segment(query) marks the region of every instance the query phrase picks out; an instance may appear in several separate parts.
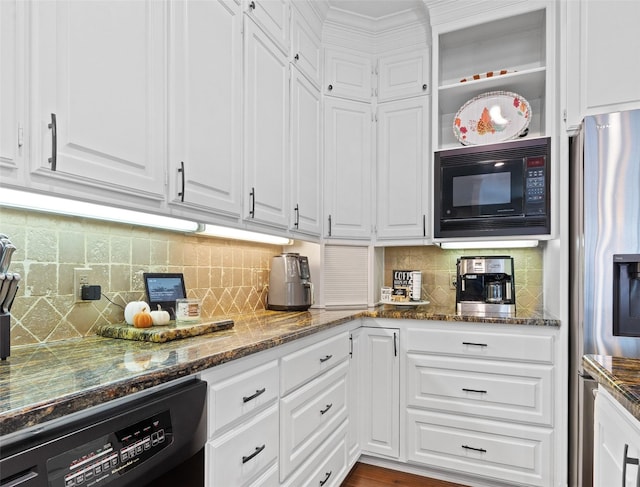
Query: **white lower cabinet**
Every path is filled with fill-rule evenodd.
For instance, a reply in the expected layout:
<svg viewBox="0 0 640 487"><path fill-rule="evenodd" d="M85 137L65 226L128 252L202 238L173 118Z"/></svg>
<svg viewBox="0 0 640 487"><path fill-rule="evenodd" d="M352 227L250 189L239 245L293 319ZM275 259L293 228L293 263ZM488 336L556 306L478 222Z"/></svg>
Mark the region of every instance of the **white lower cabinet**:
<svg viewBox="0 0 640 487"><path fill-rule="evenodd" d="M278 470L279 435L278 394L279 362L273 359L263 363L252 357L218 368L214 368L202 374L202 378L208 382L208 440L205 451L206 463L205 478L208 487L246 486L279 486Z"/></svg>
<svg viewBox="0 0 640 487"><path fill-rule="evenodd" d="M640 479L640 422L619 404L605 389L598 388L595 404L594 459L594 487L607 487L612 485L626 487L637 486Z"/></svg>
<svg viewBox="0 0 640 487"><path fill-rule="evenodd" d="M362 327L360 334L360 393L361 401L359 410L361 447L364 452L394 458L399 457L399 444L400 440L399 423L400 414L399 407L400 362L399 357L399 329Z"/></svg>
<svg viewBox="0 0 640 487"><path fill-rule="evenodd" d="M283 485L287 487L318 486L324 487L339 486L343 478L347 475L348 471L346 435L349 422L345 421L341 425L327 440L323 446L315 451L312 455Z"/></svg>
<svg viewBox="0 0 640 487"><path fill-rule="evenodd" d="M208 457L207 485L214 486L234 486L241 487L255 485L279 485L276 478L272 477L268 471L277 468L279 427L278 418L278 408L275 404L266 410L257 414L240 426L207 443L206 449ZM271 483L255 482L266 474Z"/></svg>
<svg viewBox="0 0 640 487"><path fill-rule="evenodd" d="M472 477L484 482L492 481L545 487L555 485L555 409L555 330L542 327L528 327L509 325L440 323L435 322L418 322L404 330L403 347L406 381L405 440L407 461Z"/></svg>
<svg viewBox="0 0 640 487"><path fill-rule="evenodd" d="M347 375L349 364L346 360L316 379L290 394L282 398L280 402L281 435L280 450L280 477L282 482L321 446L332 432L347 419Z"/></svg>

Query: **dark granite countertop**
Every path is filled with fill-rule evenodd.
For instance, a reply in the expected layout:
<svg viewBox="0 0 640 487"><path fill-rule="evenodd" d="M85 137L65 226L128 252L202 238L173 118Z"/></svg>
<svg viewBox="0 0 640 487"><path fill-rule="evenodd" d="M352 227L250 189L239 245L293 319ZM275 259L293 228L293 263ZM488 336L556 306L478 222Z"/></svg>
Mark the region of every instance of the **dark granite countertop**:
<svg viewBox="0 0 640 487"><path fill-rule="evenodd" d="M173 380L188 376L214 366L283 344L362 317L451 321L543 326L560 326L560 321L541 312L509 318L485 318L457 316L448 309L439 309L423 306L413 309L398 309L394 306L385 305L372 310L311 310L307 312L287 312L263 311L248 315L220 317L235 320L232 328L205 335L162 343L118 339L95 336L31 346L13 347L10 358L0 363L0 436L5 435Z"/></svg>
<svg viewBox="0 0 640 487"><path fill-rule="evenodd" d="M608 390L618 402L630 412L636 419L640 420L640 359L609 356L603 355L585 355L583 358L583 364L585 371L593 377L598 383L601 386Z"/></svg>

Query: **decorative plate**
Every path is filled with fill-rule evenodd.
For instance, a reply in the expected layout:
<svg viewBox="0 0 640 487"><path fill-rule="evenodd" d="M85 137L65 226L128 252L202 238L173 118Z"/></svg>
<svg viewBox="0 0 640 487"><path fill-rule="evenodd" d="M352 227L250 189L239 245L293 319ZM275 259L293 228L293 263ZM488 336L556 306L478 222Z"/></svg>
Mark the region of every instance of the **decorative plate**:
<svg viewBox="0 0 640 487"><path fill-rule="evenodd" d="M453 128L454 135L464 145L471 145L500 142L517 138L526 134L531 118L531 108L526 99L516 93L504 91L495 91L482 94L466 102L458 111L454 119Z"/></svg>
<svg viewBox="0 0 640 487"><path fill-rule="evenodd" d="M469 76L460 80L461 83L471 81L495 77L511 73L518 72L515 70L502 69L495 71L489 71L482 73L473 74L472 76Z"/></svg>

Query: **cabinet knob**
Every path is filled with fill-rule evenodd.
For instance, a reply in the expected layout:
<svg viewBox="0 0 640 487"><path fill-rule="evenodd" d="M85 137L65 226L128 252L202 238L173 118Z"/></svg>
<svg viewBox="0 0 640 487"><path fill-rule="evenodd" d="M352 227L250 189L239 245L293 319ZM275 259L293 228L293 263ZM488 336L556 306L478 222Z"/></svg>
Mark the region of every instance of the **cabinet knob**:
<svg viewBox="0 0 640 487"><path fill-rule="evenodd" d="M299 55L297 52L296 55L294 57L295 61L298 61L299 59Z"/></svg>
<svg viewBox="0 0 640 487"><path fill-rule="evenodd" d="M333 87L331 84L329 85L328 86L328 91L332 91Z"/></svg>
<svg viewBox="0 0 640 487"><path fill-rule="evenodd" d="M422 87L423 91L426 91L427 89L427 84L423 84Z"/></svg>
<svg viewBox="0 0 640 487"><path fill-rule="evenodd" d="M249 8L253 10L255 10L256 6L254 1L251 1L249 4Z"/></svg>

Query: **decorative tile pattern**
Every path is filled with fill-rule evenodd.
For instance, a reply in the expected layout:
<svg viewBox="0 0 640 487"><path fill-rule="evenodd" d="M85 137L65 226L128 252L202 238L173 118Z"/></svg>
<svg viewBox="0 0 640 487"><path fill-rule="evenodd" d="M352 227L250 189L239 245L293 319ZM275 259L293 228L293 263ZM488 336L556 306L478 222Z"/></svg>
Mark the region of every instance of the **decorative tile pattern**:
<svg viewBox="0 0 640 487"><path fill-rule="evenodd" d="M526 314L543 308L543 261L541 248L525 249L475 250L444 250L436 246L418 246L414 247L389 247L385 249L384 284L390 286L392 282L392 270L397 269L422 271L422 288L421 293L422 299L430 301L433 306L447 308L455 310L455 290L451 286L451 281L455 281L456 273L456 262L458 257L468 255L508 255L514 258L514 267L516 294L516 306Z"/></svg>
<svg viewBox="0 0 640 487"><path fill-rule="evenodd" d="M144 299L144 286L142 276L144 272L184 272L188 296L201 298L203 318L233 313L246 313L265 309L270 262L271 257L282 252L279 246L193 236L126 225L2 208L0 230L10 236L17 248L10 270L21 273L23 280L12 309L11 346L50 342L94 335L97 325L124 322L123 307L130 301ZM74 267L92 268L89 274L91 284L99 284L107 299L75 304L73 285Z"/></svg>

